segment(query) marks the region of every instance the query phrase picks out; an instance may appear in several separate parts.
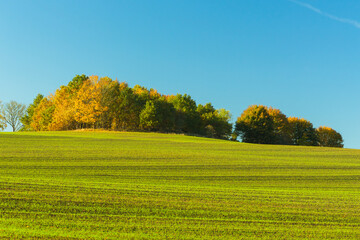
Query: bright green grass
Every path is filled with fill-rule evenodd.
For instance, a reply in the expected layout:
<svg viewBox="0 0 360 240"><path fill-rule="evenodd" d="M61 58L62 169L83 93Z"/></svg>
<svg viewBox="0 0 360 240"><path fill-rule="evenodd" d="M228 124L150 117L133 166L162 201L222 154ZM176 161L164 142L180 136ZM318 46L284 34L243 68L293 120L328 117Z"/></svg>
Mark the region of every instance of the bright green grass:
<svg viewBox="0 0 360 240"><path fill-rule="evenodd" d="M46 132L40 133L0 133L0 239L202 239L360 239L360 150L307 147L255 145L176 135L144 133L85 132Z"/></svg>

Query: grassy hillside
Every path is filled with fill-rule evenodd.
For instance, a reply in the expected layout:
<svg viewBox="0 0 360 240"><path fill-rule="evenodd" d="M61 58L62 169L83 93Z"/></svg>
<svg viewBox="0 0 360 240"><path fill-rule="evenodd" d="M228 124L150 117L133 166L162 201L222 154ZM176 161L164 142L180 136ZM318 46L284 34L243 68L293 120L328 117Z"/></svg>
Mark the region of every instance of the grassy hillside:
<svg viewBox="0 0 360 240"><path fill-rule="evenodd" d="M285 146L255 145L187 136L145 133L81 132L47 132L43 133L0 133L0 238L65 239L277 239L360 239L360 150Z"/></svg>

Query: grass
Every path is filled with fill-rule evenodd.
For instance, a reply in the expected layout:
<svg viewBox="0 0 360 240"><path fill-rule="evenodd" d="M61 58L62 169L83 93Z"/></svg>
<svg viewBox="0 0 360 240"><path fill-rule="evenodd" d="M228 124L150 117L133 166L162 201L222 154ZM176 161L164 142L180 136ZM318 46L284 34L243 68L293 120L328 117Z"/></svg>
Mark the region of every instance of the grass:
<svg viewBox="0 0 360 240"><path fill-rule="evenodd" d="M43 132L39 133L0 133L0 239L7 239L360 239L360 150L325 148L242 144L226 141L169 134L97 132Z"/></svg>

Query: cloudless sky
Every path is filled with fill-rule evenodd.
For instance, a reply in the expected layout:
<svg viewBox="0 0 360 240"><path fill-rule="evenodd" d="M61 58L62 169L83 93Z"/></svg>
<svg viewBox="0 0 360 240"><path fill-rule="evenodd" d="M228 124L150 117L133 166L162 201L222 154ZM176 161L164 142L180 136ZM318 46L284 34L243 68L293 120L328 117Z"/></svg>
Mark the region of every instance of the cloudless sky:
<svg viewBox="0 0 360 240"><path fill-rule="evenodd" d="M54 92L61 85L65 85L77 74L106 76L128 82L131 87L137 84L156 89L163 94L189 93L199 104L210 102L217 108L224 108L231 111L234 120L251 104L261 104L278 108L288 116L302 117L312 122L315 127L325 125L333 128L342 134L347 148L360 148L360 23L360 1L316 0L297 1L283 0L217 0L166 0L90 1L50 0L36 1L0 0L0 101L5 102L14 100L28 105L39 92L46 95Z"/></svg>

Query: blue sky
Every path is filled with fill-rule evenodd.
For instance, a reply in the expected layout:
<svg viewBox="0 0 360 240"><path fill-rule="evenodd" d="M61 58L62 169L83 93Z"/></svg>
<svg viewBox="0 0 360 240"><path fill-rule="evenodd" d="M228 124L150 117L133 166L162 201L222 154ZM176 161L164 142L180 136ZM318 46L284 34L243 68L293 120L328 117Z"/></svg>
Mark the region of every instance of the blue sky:
<svg viewBox="0 0 360 240"><path fill-rule="evenodd" d="M355 0L342 1L334 0L277 0L217 1L169 0L87 1L54 0L40 1L0 1L0 99L4 102L12 100L29 104L38 93L48 95L61 85L65 85L77 74L106 76L127 82L132 86L139 84L149 88L154 88L165 94L188 93L199 103L211 102L217 108L230 109L234 121L250 104L261 104L278 108L287 115L307 118L317 127L321 125L332 127L343 135L346 148L360 148L360 93L360 23L360 2Z"/></svg>

